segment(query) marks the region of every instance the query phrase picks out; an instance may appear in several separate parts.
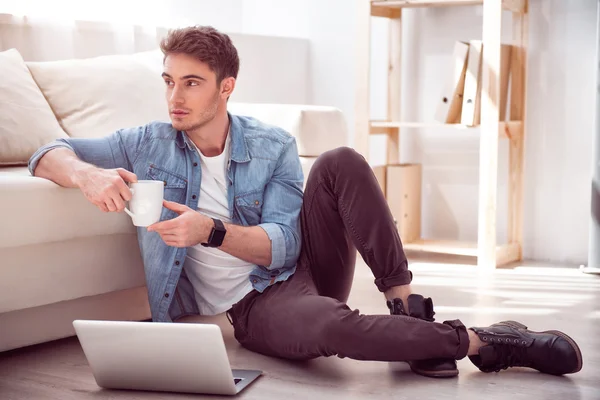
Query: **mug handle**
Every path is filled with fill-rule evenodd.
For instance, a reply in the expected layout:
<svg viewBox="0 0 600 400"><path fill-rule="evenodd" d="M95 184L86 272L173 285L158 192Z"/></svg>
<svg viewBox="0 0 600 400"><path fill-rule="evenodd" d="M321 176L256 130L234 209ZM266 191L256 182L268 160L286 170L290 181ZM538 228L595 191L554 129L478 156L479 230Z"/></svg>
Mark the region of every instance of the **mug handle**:
<svg viewBox="0 0 600 400"><path fill-rule="evenodd" d="M132 218L136 217L135 216L135 214L130 211L126 206L124 209L124 211ZM130 190L132 194L132 197L134 193L134 189L132 188L130 188Z"/></svg>

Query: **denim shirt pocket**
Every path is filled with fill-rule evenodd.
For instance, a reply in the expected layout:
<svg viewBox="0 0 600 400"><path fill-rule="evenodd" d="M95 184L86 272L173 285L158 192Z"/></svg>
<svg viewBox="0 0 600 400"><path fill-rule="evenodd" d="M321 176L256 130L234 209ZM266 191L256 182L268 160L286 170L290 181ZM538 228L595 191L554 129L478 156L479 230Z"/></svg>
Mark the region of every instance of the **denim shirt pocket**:
<svg viewBox="0 0 600 400"><path fill-rule="evenodd" d="M154 164L151 163L147 171L147 175L149 179L154 180L163 181L164 185L164 200L175 202L186 205L187 180L182 176L167 170ZM161 219L162 220L172 219L178 215L173 211L163 208Z"/></svg>
<svg viewBox="0 0 600 400"><path fill-rule="evenodd" d="M248 226L256 226L261 222L264 193L263 188L258 190L255 190L241 194L235 197L235 206L241 221Z"/></svg>

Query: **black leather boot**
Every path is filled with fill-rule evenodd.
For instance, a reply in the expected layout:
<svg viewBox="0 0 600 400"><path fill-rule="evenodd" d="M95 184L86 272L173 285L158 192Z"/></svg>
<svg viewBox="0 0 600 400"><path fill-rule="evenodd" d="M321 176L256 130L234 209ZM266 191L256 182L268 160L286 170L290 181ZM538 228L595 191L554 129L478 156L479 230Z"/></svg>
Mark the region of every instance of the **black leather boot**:
<svg viewBox="0 0 600 400"><path fill-rule="evenodd" d="M433 322L435 313L433 309L433 303L431 298L426 298L417 294L411 294L408 298L408 305L409 313L406 312L402 300L397 298L391 301L387 301L387 305L392 315L405 315L431 322ZM436 358L433 359L410 361L409 364L413 372L424 376L440 378L457 376L459 372L457 368L456 360L452 359Z"/></svg>
<svg viewBox="0 0 600 400"><path fill-rule="evenodd" d="M480 327L471 328L478 336L480 340L488 344L479 349L479 354L468 358L483 372L495 372L512 367L529 367L548 374L559 375L575 373L581 370L583 364L581 351L575 341L563 332L555 331L534 332L528 330L526 326L514 321L504 321L484 328Z"/></svg>

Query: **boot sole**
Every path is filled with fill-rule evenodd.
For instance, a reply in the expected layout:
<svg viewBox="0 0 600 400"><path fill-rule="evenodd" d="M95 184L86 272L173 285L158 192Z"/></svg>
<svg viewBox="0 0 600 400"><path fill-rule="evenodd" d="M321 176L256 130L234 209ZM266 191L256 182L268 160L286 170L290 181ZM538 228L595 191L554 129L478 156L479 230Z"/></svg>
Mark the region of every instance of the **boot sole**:
<svg viewBox="0 0 600 400"><path fill-rule="evenodd" d="M551 330L539 332L535 331L528 330L528 327L518 322L514 321L503 321L499 323L505 325L510 326L516 329L522 329L528 332L533 333L547 333L554 334L562 338L568 342L576 351L577 361L578 362L576 370L568 373L575 373L579 372L582 368L582 354L580 348L572 338L563 332L555 330Z"/></svg>
<svg viewBox="0 0 600 400"><path fill-rule="evenodd" d="M417 374L427 377L438 378L448 378L455 377L459 375L459 370L457 369L453 370L435 371L424 370L418 369L413 367L411 363L409 363L410 366L412 371Z"/></svg>

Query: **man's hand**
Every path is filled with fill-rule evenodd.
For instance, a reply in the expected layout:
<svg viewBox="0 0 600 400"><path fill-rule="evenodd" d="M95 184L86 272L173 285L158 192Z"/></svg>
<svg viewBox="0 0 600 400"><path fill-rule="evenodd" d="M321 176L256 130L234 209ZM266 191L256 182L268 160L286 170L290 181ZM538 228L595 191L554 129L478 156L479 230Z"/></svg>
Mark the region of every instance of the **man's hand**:
<svg viewBox="0 0 600 400"><path fill-rule="evenodd" d="M125 182L137 182L137 175L122 168L112 169L105 169L89 166L76 172L74 180L75 184L80 188L87 199L94 204L104 212L120 212L124 210L125 206L125 202L130 200L132 196L131 191Z"/></svg>
<svg viewBox="0 0 600 400"><path fill-rule="evenodd" d="M163 203L164 207L179 214L179 216L173 219L156 223L147 227L148 232L157 232L166 244L173 247L190 247L207 241L210 232L214 224L211 218L201 214L184 205L178 203L164 200Z"/></svg>

